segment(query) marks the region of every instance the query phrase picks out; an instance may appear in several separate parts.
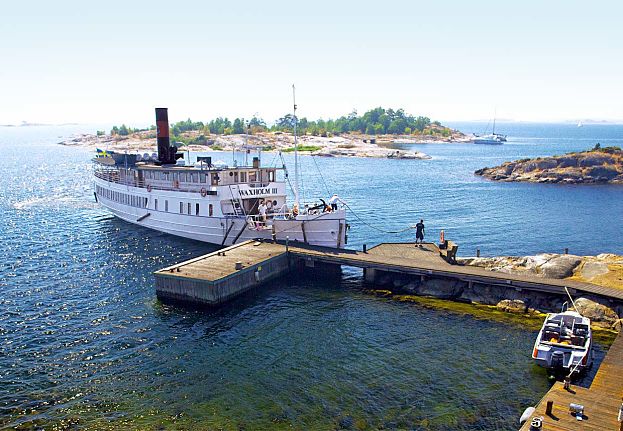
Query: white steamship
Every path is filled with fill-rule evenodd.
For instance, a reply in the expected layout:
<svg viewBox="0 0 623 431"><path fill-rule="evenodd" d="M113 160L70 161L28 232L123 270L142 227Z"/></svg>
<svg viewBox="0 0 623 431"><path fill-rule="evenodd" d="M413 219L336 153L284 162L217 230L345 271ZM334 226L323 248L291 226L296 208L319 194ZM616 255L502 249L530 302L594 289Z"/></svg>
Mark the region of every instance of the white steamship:
<svg viewBox="0 0 623 431"><path fill-rule="evenodd" d="M229 166L213 163L210 157L199 157L197 163L189 164L190 160L178 161L183 155L178 153L176 147L170 145L167 108L156 108L158 151L157 157L99 151L94 161L94 187L97 201L115 215L128 222L174 235L220 245L229 245L252 239L265 239L299 241L307 244L342 248L347 243L345 208L334 205L299 205L298 182L298 155L295 150L294 201L290 206L287 201L286 184L287 173L285 167L261 167L260 152L248 166Z"/></svg>

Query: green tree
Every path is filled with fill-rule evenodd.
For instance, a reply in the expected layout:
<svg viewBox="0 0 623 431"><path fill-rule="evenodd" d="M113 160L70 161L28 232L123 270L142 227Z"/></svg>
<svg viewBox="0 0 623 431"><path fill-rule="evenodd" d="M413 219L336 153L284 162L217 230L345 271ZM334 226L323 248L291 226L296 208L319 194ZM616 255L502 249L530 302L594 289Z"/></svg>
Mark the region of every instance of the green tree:
<svg viewBox="0 0 623 431"><path fill-rule="evenodd" d="M233 134L243 134L244 132L244 124L242 119L238 118L236 118L233 123L233 128L232 126L233 132Z"/></svg>

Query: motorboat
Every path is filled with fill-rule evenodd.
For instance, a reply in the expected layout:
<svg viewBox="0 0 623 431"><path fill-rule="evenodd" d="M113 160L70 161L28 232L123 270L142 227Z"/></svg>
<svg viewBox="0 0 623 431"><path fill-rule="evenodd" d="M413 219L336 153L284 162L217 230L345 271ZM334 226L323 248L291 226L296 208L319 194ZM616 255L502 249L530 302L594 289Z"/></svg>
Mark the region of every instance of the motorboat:
<svg viewBox="0 0 623 431"><path fill-rule="evenodd" d="M573 310L568 310L558 313L548 313L534 345L532 356L537 365L545 368L554 373L564 373L570 375L576 373L580 373L591 366L593 362L592 337L590 319Z"/></svg>

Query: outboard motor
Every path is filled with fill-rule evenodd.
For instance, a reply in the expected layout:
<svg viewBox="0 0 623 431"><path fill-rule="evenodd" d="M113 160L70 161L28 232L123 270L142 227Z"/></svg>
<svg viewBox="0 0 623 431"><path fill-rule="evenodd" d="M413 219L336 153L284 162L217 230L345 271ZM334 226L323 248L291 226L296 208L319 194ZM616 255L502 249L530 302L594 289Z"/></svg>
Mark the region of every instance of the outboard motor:
<svg viewBox="0 0 623 431"><path fill-rule="evenodd" d="M161 164L175 164L177 159L183 157L183 154L177 155L177 147L170 145L169 133L168 112L167 108L155 108L156 116L157 137L158 153L158 162Z"/></svg>
<svg viewBox="0 0 623 431"><path fill-rule="evenodd" d="M561 351L554 351L551 356L551 367L556 369L563 368L564 366L564 353Z"/></svg>

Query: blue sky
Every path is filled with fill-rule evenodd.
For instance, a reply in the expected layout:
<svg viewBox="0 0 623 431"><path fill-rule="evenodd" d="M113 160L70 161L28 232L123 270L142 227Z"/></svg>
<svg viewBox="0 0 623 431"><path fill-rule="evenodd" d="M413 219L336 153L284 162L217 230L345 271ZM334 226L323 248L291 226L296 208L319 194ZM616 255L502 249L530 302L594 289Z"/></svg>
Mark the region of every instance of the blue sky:
<svg viewBox="0 0 623 431"><path fill-rule="evenodd" d="M3 59L0 71L0 124L22 122L124 122L137 125L153 123L153 107L167 106L172 121L189 117L201 121L218 115L251 117L255 112L270 122L291 110L291 84L296 83L300 116L334 118L356 109L361 113L375 106L404 108L407 112L442 120L489 119L496 108L498 118L544 121L591 119L623 120L623 2L619 1L446 1L344 2L319 0L314 2L256 1L219 2L197 1L24 1L3 3L0 18L0 49Z"/></svg>

